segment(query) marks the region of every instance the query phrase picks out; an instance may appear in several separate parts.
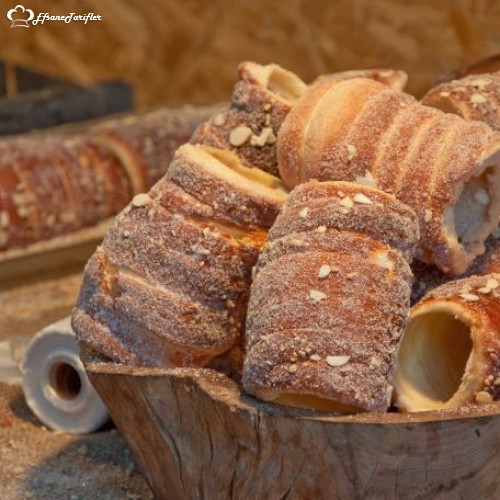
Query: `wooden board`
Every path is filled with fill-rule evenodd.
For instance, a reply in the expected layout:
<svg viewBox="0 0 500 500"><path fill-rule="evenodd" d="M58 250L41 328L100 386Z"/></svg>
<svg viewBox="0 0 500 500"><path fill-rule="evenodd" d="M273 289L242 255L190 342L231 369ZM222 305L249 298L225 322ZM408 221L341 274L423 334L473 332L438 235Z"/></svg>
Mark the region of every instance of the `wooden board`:
<svg viewBox="0 0 500 500"><path fill-rule="evenodd" d="M87 261L103 238L111 223L111 218L97 225L44 241L33 244L26 248L8 250L0 253L0 340L31 336L45 326L70 314L77 298L82 278L81 273Z"/></svg>
<svg viewBox="0 0 500 500"><path fill-rule="evenodd" d="M494 404L466 409L414 414L376 413L338 416L305 410L297 410L260 402L242 393L240 387L226 377L209 370L193 369L144 369L110 364L88 363L87 369L90 379L107 406L117 426L128 443L157 498L180 499L222 498L249 499L341 499L438 498L442 499L473 498L498 498L500 494L500 405Z"/></svg>
<svg viewBox="0 0 500 500"><path fill-rule="evenodd" d="M0 253L0 290L5 290L24 283L36 282L56 276L67 275L82 270L85 264L105 235L110 226L112 219L108 219L94 226L76 231L47 240L35 243L25 248L7 250Z"/></svg>

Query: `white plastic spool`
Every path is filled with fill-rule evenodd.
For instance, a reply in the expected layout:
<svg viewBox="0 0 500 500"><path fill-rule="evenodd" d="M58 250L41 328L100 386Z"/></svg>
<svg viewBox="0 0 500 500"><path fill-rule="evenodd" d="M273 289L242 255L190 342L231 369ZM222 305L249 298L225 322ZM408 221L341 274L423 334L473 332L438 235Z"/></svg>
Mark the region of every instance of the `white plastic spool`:
<svg viewBox="0 0 500 500"><path fill-rule="evenodd" d="M22 366L23 381L22 385L27 404L40 421L51 429L71 433L89 433L98 429L109 420L107 409L89 381L83 365L80 359L78 342L70 323L70 316L48 326L35 335L27 348Z"/></svg>

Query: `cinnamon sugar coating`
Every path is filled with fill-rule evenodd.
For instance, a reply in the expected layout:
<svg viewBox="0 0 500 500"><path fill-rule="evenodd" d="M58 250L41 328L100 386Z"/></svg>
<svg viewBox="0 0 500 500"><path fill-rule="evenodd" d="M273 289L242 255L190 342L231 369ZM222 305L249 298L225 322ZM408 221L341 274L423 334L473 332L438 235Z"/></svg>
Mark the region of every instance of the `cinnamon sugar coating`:
<svg viewBox="0 0 500 500"><path fill-rule="evenodd" d="M419 219L421 237L418 259L435 265L448 274L462 274L474 258L484 252L484 241L497 225L500 214L500 135L483 123L466 121L458 117L419 104L413 97L393 90L377 82L361 78L343 81L324 78L309 88L286 118L278 135L278 157L280 173L289 188L309 179L326 180L346 180L366 183L367 179L375 186L394 195L401 201L415 210Z"/></svg>
<svg viewBox="0 0 500 500"><path fill-rule="evenodd" d="M87 265L79 299L73 315L73 326L84 349L119 362L161 367L176 366L202 366L237 344L242 335L250 286L251 271L268 229L286 196L280 181L260 171L243 167L232 154L203 146L185 145L177 151L168 173L149 193L135 196L127 208L119 214L102 244ZM239 362L234 352L228 362Z"/></svg>
<svg viewBox="0 0 500 500"><path fill-rule="evenodd" d="M441 84L428 91L421 101L424 105L433 107L448 113L454 113L468 120L475 120L484 122L494 129L500 130L500 72L495 73L475 74Z"/></svg>
<svg viewBox="0 0 500 500"><path fill-rule="evenodd" d="M405 326L409 304L411 274L407 260L418 240L418 227L415 214L391 196L372 188L344 182L330 182L320 183L312 181L301 185L293 190L270 232L255 269L246 323L247 355L244 366L243 385L248 392L261 398L299 406L311 406L303 400L312 396L350 410L385 411L392 388L389 377L399 338ZM374 221L382 221L385 217L392 222L374 228Z"/></svg>
<svg viewBox="0 0 500 500"><path fill-rule="evenodd" d="M0 157L1 181L0 206L0 250L8 248L21 247L92 225L117 213L129 201L132 191L128 179L123 175L121 166L113 154L90 138L67 139L51 138L23 139L10 141Z"/></svg>
<svg viewBox="0 0 500 500"><path fill-rule="evenodd" d="M250 62L243 62L238 69L239 80L235 87L229 105L217 113L208 121L198 127L191 139L191 143L198 143L229 150L237 154L243 164L259 168L274 175L278 175L276 152L276 136L281 125L296 99L308 88L297 76L274 64L264 66Z"/></svg>

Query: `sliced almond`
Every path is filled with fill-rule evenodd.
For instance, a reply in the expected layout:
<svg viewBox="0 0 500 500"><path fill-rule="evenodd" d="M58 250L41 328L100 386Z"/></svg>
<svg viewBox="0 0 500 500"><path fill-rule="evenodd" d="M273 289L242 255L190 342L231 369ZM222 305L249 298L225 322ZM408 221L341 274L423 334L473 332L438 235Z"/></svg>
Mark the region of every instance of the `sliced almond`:
<svg viewBox="0 0 500 500"><path fill-rule="evenodd" d="M148 194L144 193L140 193L140 194L135 195L132 201L132 205L136 207L141 207L146 205L151 202L151 199Z"/></svg>
<svg viewBox="0 0 500 500"><path fill-rule="evenodd" d="M353 197L353 201L360 204L373 204L372 200L362 193L358 193Z"/></svg>
<svg viewBox="0 0 500 500"><path fill-rule="evenodd" d="M341 356L327 356L326 360L328 365L333 366L331 367L336 367L344 365L350 360L350 356L348 355L343 355Z"/></svg>
<svg viewBox="0 0 500 500"><path fill-rule="evenodd" d="M329 265L323 264L320 268L318 274L318 278L323 279L327 277L328 277L331 272L331 268Z"/></svg>
<svg viewBox="0 0 500 500"><path fill-rule="evenodd" d="M309 293L309 297L314 304L318 303L327 298L326 294L320 291L313 289L311 289Z"/></svg>
<svg viewBox="0 0 500 500"><path fill-rule="evenodd" d="M238 126L231 131L229 137L229 141L232 146L238 147L243 145L249 140L252 135L252 130L247 126Z"/></svg>

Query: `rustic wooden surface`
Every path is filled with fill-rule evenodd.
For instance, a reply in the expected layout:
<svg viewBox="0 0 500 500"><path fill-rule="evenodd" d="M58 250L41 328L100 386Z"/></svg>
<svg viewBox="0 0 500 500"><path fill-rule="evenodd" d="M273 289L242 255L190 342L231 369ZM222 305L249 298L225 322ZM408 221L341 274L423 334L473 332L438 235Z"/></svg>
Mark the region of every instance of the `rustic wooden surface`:
<svg viewBox="0 0 500 500"><path fill-rule="evenodd" d="M9 289L23 284L37 282L57 276L63 276L82 270L85 264L107 232L111 223L111 218L94 226L76 231L47 240L35 243L25 248L7 250L0 253L0 291Z"/></svg>
<svg viewBox="0 0 500 500"><path fill-rule="evenodd" d="M166 370L133 368L124 366L90 363L87 368L91 381L107 405L116 424L131 448L143 472L158 498L181 499L221 498L340 499L494 498L500 496L500 405L487 405L460 410L414 414L368 414L337 416L304 410L289 409L260 402L242 393L237 385L225 377L209 370L179 369Z"/></svg>

